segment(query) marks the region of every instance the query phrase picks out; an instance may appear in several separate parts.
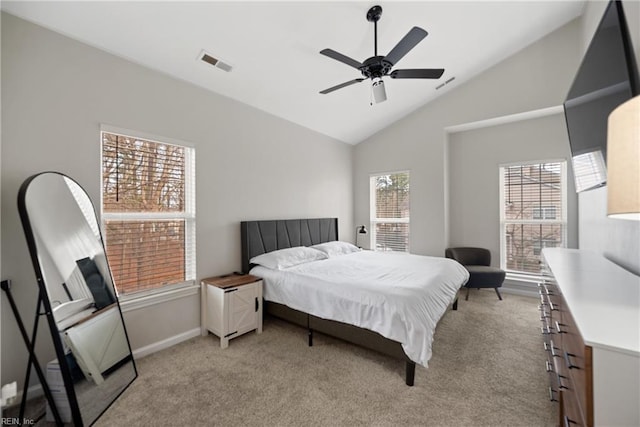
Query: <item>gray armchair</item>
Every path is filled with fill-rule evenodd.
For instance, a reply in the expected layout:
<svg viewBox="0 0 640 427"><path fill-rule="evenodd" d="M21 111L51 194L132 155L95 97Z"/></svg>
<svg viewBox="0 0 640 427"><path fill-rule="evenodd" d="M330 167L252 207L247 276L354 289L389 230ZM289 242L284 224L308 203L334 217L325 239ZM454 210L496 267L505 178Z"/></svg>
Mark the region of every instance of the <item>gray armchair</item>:
<svg viewBox="0 0 640 427"><path fill-rule="evenodd" d="M447 248L445 251L445 257L453 259L457 261L461 264L469 271L470 275L469 279L465 286L467 289L465 300L468 300L470 288L494 288L499 299L503 300L498 289L503 284L506 274L504 270L490 266L491 262L491 254L488 249L471 247L457 247L455 248Z"/></svg>

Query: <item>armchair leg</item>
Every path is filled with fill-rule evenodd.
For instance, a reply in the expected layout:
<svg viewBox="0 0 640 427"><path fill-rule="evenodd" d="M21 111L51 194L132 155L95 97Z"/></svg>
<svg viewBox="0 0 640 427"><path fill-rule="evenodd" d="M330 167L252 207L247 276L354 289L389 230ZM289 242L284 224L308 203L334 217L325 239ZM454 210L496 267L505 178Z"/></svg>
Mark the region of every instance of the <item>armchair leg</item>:
<svg viewBox="0 0 640 427"><path fill-rule="evenodd" d="M465 301L467 301L469 296L470 288L467 288L465 299Z"/></svg>
<svg viewBox="0 0 640 427"><path fill-rule="evenodd" d="M500 293L498 289L499 288L494 288L495 291L500 301L501 300L502 300L501 294Z"/></svg>

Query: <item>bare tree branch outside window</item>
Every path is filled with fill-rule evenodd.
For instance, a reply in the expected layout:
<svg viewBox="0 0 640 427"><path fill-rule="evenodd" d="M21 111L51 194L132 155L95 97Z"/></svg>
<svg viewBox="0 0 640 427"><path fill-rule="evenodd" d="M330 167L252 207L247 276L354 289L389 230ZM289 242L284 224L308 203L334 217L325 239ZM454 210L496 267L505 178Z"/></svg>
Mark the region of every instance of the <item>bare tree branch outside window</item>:
<svg viewBox="0 0 640 427"><path fill-rule="evenodd" d="M185 147L103 132L103 175L103 211L105 218L105 235L107 254L119 293L128 293L187 281L186 218L186 173L187 163Z"/></svg>

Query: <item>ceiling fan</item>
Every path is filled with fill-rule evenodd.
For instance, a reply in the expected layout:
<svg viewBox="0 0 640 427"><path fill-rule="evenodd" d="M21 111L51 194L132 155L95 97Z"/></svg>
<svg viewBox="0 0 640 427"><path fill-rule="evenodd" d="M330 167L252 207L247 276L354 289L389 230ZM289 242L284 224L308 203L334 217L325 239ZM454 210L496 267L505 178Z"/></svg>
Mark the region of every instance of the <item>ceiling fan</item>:
<svg viewBox="0 0 640 427"><path fill-rule="evenodd" d="M386 56L378 56L377 49L377 23L382 14L382 6L373 6L366 14L367 21L374 23L374 56L367 59L361 63L347 56L330 49L323 49L320 53L359 70L364 77L345 82L321 91L320 94L327 94L337 90L368 79L372 79L372 91L376 103L386 101L386 93L382 78L388 76L394 79L438 79L444 73L444 69L398 69L392 71L392 67L422 40L428 35L426 30L414 26Z"/></svg>

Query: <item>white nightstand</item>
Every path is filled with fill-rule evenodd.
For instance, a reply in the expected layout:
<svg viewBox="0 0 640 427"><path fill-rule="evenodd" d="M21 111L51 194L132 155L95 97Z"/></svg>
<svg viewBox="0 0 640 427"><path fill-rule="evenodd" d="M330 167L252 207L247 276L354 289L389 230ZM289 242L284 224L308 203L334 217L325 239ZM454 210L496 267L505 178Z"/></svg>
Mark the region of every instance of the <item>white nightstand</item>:
<svg viewBox="0 0 640 427"><path fill-rule="evenodd" d="M228 347L229 340L252 330L256 330L259 335L262 331L262 281L258 276L235 274L206 278L201 281L202 305L201 311L202 317L202 335L206 336L209 331L216 335L220 338L220 344L222 348Z"/></svg>

